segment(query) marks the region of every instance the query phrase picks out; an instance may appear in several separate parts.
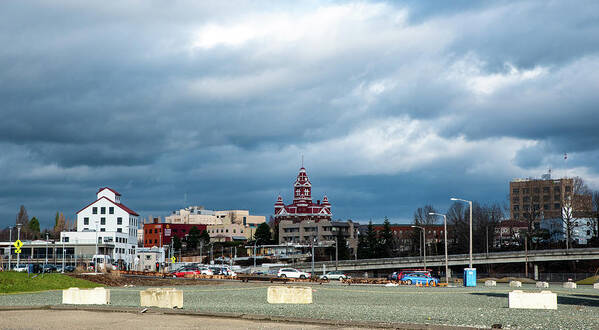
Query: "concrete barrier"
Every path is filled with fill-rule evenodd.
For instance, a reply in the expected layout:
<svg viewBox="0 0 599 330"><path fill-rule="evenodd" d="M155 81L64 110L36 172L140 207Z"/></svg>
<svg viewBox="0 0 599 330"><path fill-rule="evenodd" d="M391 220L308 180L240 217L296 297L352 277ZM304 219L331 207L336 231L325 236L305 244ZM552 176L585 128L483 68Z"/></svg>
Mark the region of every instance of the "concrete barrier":
<svg viewBox="0 0 599 330"><path fill-rule="evenodd" d="M509 284L510 287L522 287L522 283L519 281L510 281Z"/></svg>
<svg viewBox="0 0 599 330"><path fill-rule="evenodd" d="M486 280L485 282L485 286L489 287L496 286L496 281L494 280Z"/></svg>
<svg viewBox="0 0 599 330"><path fill-rule="evenodd" d="M536 287L539 288L549 288L549 284L548 282L544 282L540 281L541 282L536 282Z"/></svg>
<svg viewBox="0 0 599 330"><path fill-rule="evenodd" d="M574 289L576 289L577 288L577 284L573 282L564 282L563 284L563 288Z"/></svg>
<svg viewBox="0 0 599 330"><path fill-rule="evenodd" d="M150 307L169 308L183 308L183 292L174 288L150 288L140 292L140 306Z"/></svg>
<svg viewBox="0 0 599 330"><path fill-rule="evenodd" d="M594 289L599 289L599 283L594 283L593 286Z"/></svg>
<svg viewBox="0 0 599 330"><path fill-rule="evenodd" d="M73 287L62 291L62 304L72 304L83 305L92 304L101 305L110 304L110 290L101 287L97 288L89 289L81 289Z"/></svg>
<svg viewBox="0 0 599 330"><path fill-rule="evenodd" d="M549 291L541 291L540 293L532 292L524 292L520 290L513 290L515 291L509 292L509 296L508 300L509 308L528 309L557 309L557 295Z"/></svg>
<svg viewBox="0 0 599 330"><path fill-rule="evenodd" d="M312 295L312 288L308 286L304 287L300 286L293 287L277 286L268 287L267 298L268 303L273 304L310 304L313 302Z"/></svg>

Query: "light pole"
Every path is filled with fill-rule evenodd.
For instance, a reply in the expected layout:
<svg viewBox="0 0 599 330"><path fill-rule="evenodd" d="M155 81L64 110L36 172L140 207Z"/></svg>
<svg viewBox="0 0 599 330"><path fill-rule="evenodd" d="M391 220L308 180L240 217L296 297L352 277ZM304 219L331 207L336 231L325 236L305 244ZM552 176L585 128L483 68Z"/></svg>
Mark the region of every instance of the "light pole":
<svg viewBox="0 0 599 330"><path fill-rule="evenodd" d="M469 268L473 268L472 265L473 265L472 258L473 243L472 232L472 201L456 198L451 198L452 201L460 201L469 203L469 213L470 217L469 222L469 250Z"/></svg>
<svg viewBox="0 0 599 330"><path fill-rule="evenodd" d="M429 212L429 215L433 215L442 216L444 219L444 235L445 255L445 265L446 281L449 285L449 281L448 262L447 241L447 224L446 215L433 212Z"/></svg>
<svg viewBox="0 0 599 330"><path fill-rule="evenodd" d="M96 259L92 258L94 263L94 272L98 273L97 272L97 268L98 270L97 264L98 246L98 225L99 223L97 219L95 221L95 232L96 236L95 243L95 255Z"/></svg>
<svg viewBox="0 0 599 330"><path fill-rule="evenodd" d="M253 253L254 261L254 268L256 268L256 245L259 240L260 239L256 239L254 243Z"/></svg>
<svg viewBox="0 0 599 330"><path fill-rule="evenodd" d="M46 233L46 247L45 256L45 260L44 267L47 264L48 260L48 233Z"/></svg>
<svg viewBox="0 0 599 330"><path fill-rule="evenodd" d="M14 227L9 226L9 242L10 240L9 249L9 268L8 266L9 272L11 269L11 265L12 247L12 228Z"/></svg>
<svg viewBox="0 0 599 330"><path fill-rule="evenodd" d="M338 231L337 227L333 227L332 230L335 234L335 270L338 271Z"/></svg>
<svg viewBox="0 0 599 330"><path fill-rule="evenodd" d="M21 241L20 240L20 234L21 224L17 224L18 235L17 240ZM20 263L20 253L17 253L17 267L19 267Z"/></svg>
<svg viewBox="0 0 599 330"><path fill-rule="evenodd" d="M423 257L424 255L423 261L424 265L424 269L426 272L426 242L425 229L424 227L412 225L411 227L414 228L418 228L422 230L423 234L423 239L424 245L423 243L424 248Z"/></svg>
<svg viewBox="0 0 599 330"><path fill-rule="evenodd" d="M315 274L314 269L314 243L316 242L316 238L313 238L311 241L311 274Z"/></svg>

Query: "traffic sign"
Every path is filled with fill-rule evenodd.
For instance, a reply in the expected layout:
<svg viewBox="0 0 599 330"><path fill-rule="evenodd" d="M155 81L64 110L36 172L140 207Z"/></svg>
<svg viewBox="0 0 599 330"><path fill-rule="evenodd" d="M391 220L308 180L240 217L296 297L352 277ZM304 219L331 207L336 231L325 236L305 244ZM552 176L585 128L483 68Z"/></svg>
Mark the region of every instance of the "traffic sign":
<svg viewBox="0 0 599 330"><path fill-rule="evenodd" d="M17 240L12 244L16 247L14 248L20 249L23 245L22 241L18 240Z"/></svg>
<svg viewBox="0 0 599 330"><path fill-rule="evenodd" d="M172 264L173 263L177 262L176 261L176 257L175 256L171 257Z"/></svg>
<svg viewBox="0 0 599 330"><path fill-rule="evenodd" d="M20 248L16 248L15 251L16 254L20 254L21 253L21 249Z"/></svg>

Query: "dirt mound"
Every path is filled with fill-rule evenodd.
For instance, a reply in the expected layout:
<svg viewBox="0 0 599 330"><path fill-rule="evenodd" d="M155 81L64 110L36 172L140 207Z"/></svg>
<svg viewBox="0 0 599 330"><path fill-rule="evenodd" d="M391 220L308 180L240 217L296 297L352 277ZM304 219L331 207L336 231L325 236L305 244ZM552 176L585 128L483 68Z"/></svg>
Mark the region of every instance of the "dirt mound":
<svg viewBox="0 0 599 330"><path fill-rule="evenodd" d="M207 281L188 279L158 278L150 278L135 276L128 276L112 274L92 275L87 275L73 274L70 276L87 280L93 282L112 287L135 286L152 286L197 285L218 285L223 283L220 281Z"/></svg>

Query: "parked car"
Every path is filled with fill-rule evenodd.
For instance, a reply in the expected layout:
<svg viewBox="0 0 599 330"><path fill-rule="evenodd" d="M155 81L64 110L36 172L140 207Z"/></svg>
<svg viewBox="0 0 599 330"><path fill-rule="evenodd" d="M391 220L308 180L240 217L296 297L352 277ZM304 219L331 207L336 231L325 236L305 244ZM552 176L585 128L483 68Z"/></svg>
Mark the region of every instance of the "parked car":
<svg viewBox="0 0 599 330"><path fill-rule="evenodd" d="M437 286L439 282L439 279L433 277L428 274L422 273L409 273L404 275L401 277L401 281L406 283L407 284L411 285L412 284L420 284L424 285L428 284L430 286Z"/></svg>
<svg viewBox="0 0 599 330"><path fill-rule="evenodd" d="M319 278L323 280L339 280L339 281L351 278L351 277L347 275L340 271L331 271L333 272L329 272L323 275L320 275Z"/></svg>
<svg viewBox="0 0 599 330"><path fill-rule="evenodd" d="M304 272L293 268L282 268L277 272L277 276L283 278L298 278L303 279L310 278L312 274Z"/></svg>
<svg viewBox="0 0 599 330"><path fill-rule="evenodd" d="M183 267L172 273L173 275L173 277L185 277L185 275L197 275L201 274L201 272L199 268L195 267L191 267L187 266L189 267Z"/></svg>
<svg viewBox="0 0 599 330"><path fill-rule="evenodd" d="M21 265L15 266L12 269L12 270L18 272L27 272L28 270L28 265L24 264L19 264Z"/></svg>
<svg viewBox="0 0 599 330"><path fill-rule="evenodd" d="M57 268L55 265L51 264L44 264L42 268L45 273L56 272Z"/></svg>
<svg viewBox="0 0 599 330"><path fill-rule="evenodd" d="M391 280L397 281L402 278L405 274L416 273L426 274L431 277L431 273L430 270L418 269L404 269L397 272L395 272L388 276L388 279Z"/></svg>

